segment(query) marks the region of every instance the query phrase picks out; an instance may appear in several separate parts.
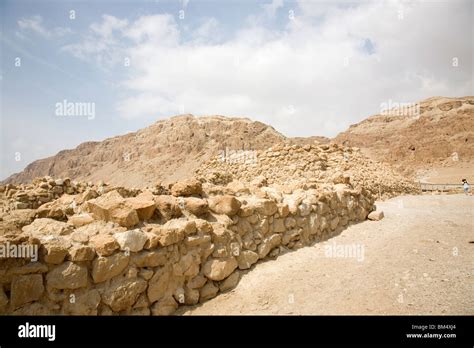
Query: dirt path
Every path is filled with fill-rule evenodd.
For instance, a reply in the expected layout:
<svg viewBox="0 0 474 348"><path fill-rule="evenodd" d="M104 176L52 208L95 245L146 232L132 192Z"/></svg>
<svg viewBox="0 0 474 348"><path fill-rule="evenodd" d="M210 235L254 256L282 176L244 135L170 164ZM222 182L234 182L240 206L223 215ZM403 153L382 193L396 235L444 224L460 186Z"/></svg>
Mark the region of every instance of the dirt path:
<svg viewBox="0 0 474 348"><path fill-rule="evenodd" d="M405 196L377 203L378 209L385 211L385 218L378 222L367 221L350 227L337 236L325 242L281 255L277 259L255 265L252 269L244 274L236 288L209 301L186 311L184 315L249 314L466 314L474 315L474 244L469 242L474 242L474 196L455 195L431 196ZM331 257L330 250L335 251Z"/></svg>

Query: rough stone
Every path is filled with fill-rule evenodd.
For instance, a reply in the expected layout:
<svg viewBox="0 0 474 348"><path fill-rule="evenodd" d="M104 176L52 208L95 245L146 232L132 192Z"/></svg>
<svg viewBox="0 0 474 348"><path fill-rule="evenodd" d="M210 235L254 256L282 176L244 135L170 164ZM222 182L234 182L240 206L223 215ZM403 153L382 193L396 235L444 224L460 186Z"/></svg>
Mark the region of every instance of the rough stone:
<svg viewBox="0 0 474 348"><path fill-rule="evenodd" d="M161 195L155 198L155 202L158 210L160 214L165 220L169 220L180 217L182 214L181 209L178 204L176 197L168 195Z"/></svg>
<svg viewBox="0 0 474 348"><path fill-rule="evenodd" d="M68 223L74 226L75 227L80 227L88 224L93 222L94 220L92 216L90 214L86 213L81 213L83 214L79 214L68 217Z"/></svg>
<svg viewBox="0 0 474 348"><path fill-rule="evenodd" d="M213 259L206 262L203 267L203 272L206 277L212 280L219 281L224 279L230 275L238 266L238 261L233 257L225 258Z"/></svg>
<svg viewBox="0 0 474 348"><path fill-rule="evenodd" d="M118 253L108 257L99 257L94 260L92 266L92 277L95 283L103 282L114 277L119 274L125 269L129 262L130 257L124 253Z"/></svg>
<svg viewBox="0 0 474 348"><path fill-rule="evenodd" d="M95 249L95 250L99 256L108 256L112 254L116 250L120 247L118 243L113 236L104 234L98 234L100 235L93 236L89 241Z"/></svg>
<svg viewBox="0 0 474 348"><path fill-rule="evenodd" d="M56 289L75 289L87 286L87 280L88 272L86 267L72 262L68 261L56 267L47 274L46 278L47 286Z"/></svg>
<svg viewBox="0 0 474 348"><path fill-rule="evenodd" d="M258 254L250 250L245 250L240 252L240 253L237 257L238 265L239 269L246 269L250 268L253 264L257 262L259 258Z"/></svg>
<svg viewBox="0 0 474 348"><path fill-rule="evenodd" d="M217 294L219 290L219 288L212 282L207 282L200 290L200 298L199 302L201 303L205 301L215 297Z"/></svg>
<svg viewBox="0 0 474 348"><path fill-rule="evenodd" d="M373 212L369 213L368 217L367 217L369 220L378 221L384 218L384 214L383 211L371 211Z"/></svg>
<svg viewBox="0 0 474 348"><path fill-rule="evenodd" d="M210 210L218 214L224 214L230 216L236 215L240 208L241 203L238 199L233 196L227 195L222 196L217 196L211 197L208 201Z"/></svg>
<svg viewBox="0 0 474 348"><path fill-rule="evenodd" d="M177 197L180 196L187 197L185 196L201 195L202 193L202 185L200 181L196 179L187 179L189 180L184 180L176 183L172 185L171 191L172 195Z"/></svg>
<svg viewBox="0 0 474 348"><path fill-rule="evenodd" d="M24 275L16 276L13 280L11 284L11 306L15 309L29 302L35 301L40 299L44 291L43 278L41 274L32 274L30 275Z"/></svg>
<svg viewBox="0 0 474 348"><path fill-rule="evenodd" d="M138 229L134 229L126 232L116 233L114 236L117 242L120 246L121 250L127 250L131 252L137 252L142 250L145 244L148 239L146 235L142 231Z"/></svg>
<svg viewBox="0 0 474 348"><path fill-rule="evenodd" d="M197 216L200 216L208 212L209 209L207 201L203 199L192 197L188 197L184 199L184 206L186 210Z"/></svg>
<svg viewBox="0 0 474 348"><path fill-rule="evenodd" d="M219 284L219 288L221 292L224 292L229 290L235 288L238 283L240 279L240 273L239 271L235 271L223 281Z"/></svg>
<svg viewBox="0 0 474 348"><path fill-rule="evenodd" d="M275 234L270 236L263 240L261 244L259 245L258 250L259 257L262 258L266 257L271 250L277 246L281 244L282 239L281 235L277 234Z"/></svg>
<svg viewBox="0 0 474 348"><path fill-rule="evenodd" d="M104 292L102 296L102 299L105 304L109 305L112 310L116 312L122 311L130 308L136 301L142 292L144 292L147 286L147 282L140 278L126 279L118 278L114 278L111 283Z"/></svg>

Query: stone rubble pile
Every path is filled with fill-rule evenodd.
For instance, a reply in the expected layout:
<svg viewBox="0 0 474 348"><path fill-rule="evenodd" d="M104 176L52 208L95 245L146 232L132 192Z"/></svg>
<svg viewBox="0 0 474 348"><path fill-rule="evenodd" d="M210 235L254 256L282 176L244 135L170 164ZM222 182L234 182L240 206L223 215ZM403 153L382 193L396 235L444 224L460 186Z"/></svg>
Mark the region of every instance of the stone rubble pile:
<svg viewBox="0 0 474 348"><path fill-rule="evenodd" d="M264 179L257 180L252 192L243 184L235 183L228 187L213 186L195 179L175 183L168 189L159 185L149 190L125 190L105 185L99 187L83 184L75 185L41 180L39 184L33 184L32 190L45 189L49 200L35 210L23 209L33 217L18 231L3 231L0 235L0 314L43 315L57 314L80 315L170 315L179 307L203 302L236 286L243 272L259 261L275 257L284 252L323 240L341 232L348 224L365 220L374 207L374 196L363 186L354 187L347 183L327 184L319 183L313 188L295 188L289 193L267 186ZM306 173L315 166L332 166L336 159L325 149L304 149L295 152L303 157L314 150L315 160L300 168L280 168L294 173ZM37 248L39 258L5 257L6 248L14 250ZM25 191L24 185L7 188L9 198L18 198L17 192ZM269 156L274 150L261 157L262 166L269 166L278 156ZM54 187L61 187L64 194L54 200L48 195ZM278 180L279 174L276 170L266 177L270 183ZM23 210L13 209L3 215L13 216ZM36 197L26 203L37 202ZM320 160L326 156L332 160Z"/></svg>
<svg viewBox="0 0 474 348"><path fill-rule="evenodd" d="M374 162L363 155L358 148L343 147L337 144L311 145L289 145L281 144L264 151L256 151L256 156L236 158L225 158L218 156L205 164L196 171L196 175L204 182L224 186L234 181L244 183L249 187L260 185L259 181L287 192L300 188L307 189L322 184L352 183L355 187L363 187L368 190L378 198L384 199L403 194L414 194L421 193L416 185L384 165Z"/></svg>
<svg viewBox="0 0 474 348"><path fill-rule="evenodd" d="M95 191L97 195L102 193L106 188L106 183L100 182L95 185L90 182L84 183L72 181L68 178L62 179L56 179L46 176L46 177L34 179L31 184L8 184L4 186L0 185L0 193L6 201L2 207L3 211L8 211L14 209L36 209L44 204L55 200L64 194L73 195L89 191ZM128 190L124 188L113 188L121 190L122 194L130 195L134 194L133 190Z"/></svg>

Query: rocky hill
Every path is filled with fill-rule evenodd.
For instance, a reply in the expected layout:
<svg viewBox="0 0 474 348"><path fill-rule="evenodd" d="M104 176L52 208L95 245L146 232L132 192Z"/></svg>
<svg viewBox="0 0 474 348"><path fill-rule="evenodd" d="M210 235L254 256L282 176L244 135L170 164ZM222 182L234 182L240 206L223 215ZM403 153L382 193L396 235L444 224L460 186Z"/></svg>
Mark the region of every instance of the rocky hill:
<svg viewBox="0 0 474 348"><path fill-rule="evenodd" d="M338 135L333 141L343 145L360 147L363 152L374 160L390 164L400 172L406 175L416 174L419 178L427 170L446 171L446 167L455 171L456 167L462 176L469 173L469 165L474 161L474 96L459 98L434 97L418 102L414 108L403 107L390 109L382 114L372 116L357 124L353 125L346 131Z"/></svg>
<svg viewBox="0 0 474 348"><path fill-rule="evenodd" d="M288 139L270 126L244 118L231 118L220 116L196 117L189 115L180 115L156 123L136 132L107 139L100 142L86 142L71 150L64 150L54 156L33 162L26 167L24 171L9 177L2 183L27 183L37 177L50 176L55 178L66 177L76 180L97 182L101 180L114 184L135 187L143 187L160 181L167 183L189 177L200 165L218 154L247 150L264 149Z"/></svg>
<svg viewBox="0 0 474 348"><path fill-rule="evenodd" d="M255 156L257 152L280 146L299 146L325 144L331 139L318 136L303 138L287 138L268 125L245 118L232 118L220 116L195 117L191 115L181 115L157 122L148 127L132 133L107 139L100 142L86 142L71 150L64 150L54 156L36 161L28 165L23 172L11 176L1 183L27 183L38 177L48 176L95 183L102 180L111 184L142 188L159 182L166 184L190 177L216 156L227 161L241 161L243 156ZM385 162L407 177L428 177L430 169L443 182L458 182L460 176L467 177L469 181L474 181L468 174L474 172L474 97L453 98L435 97L417 103L414 108L389 109L386 113L373 116L351 127L331 141L345 147L359 147L362 153L376 162ZM316 168L308 163L307 168ZM273 174L267 172L270 180Z"/></svg>

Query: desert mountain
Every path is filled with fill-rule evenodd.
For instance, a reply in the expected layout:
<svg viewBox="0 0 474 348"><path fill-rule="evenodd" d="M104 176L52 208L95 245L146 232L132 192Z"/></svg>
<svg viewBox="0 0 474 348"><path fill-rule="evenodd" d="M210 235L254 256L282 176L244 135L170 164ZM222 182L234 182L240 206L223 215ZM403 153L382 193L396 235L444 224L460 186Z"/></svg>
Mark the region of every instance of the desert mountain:
<svg viewBox="0 0 474 348"><path fill-rule="evenodd" d="M399 171L407 175L414 174L419 180L429 172L435 173L439 181L460 181L458 177L472 175L474 152L474 96L458 98L434 97L419 102L412 107L404 105L370 117L361 122L351 126L348 130L338 135L333 141L344 145L360 147L364 153L376 161L383 162L391 165Z"/></svg>
<svg viewBox="0 0 474 348"><path fill-rule="evenodd" d="M270 126L244 118L231 118L220 116L196 117L189 115L179 115L166 120L159 121L148 127L132 133L107 139L100 142L86 142L71 150L63 150L54 156L33 162L26 167L24 171L7 178L3 183L26 183L37 177L48 175L54 177L69 177L76 180L97 182L101 180L118 185L141 187L160 181L166 183L189 177L202 164L223 151L258 150L267 148L279 143L292 142ZM295 138L294 143L303 144L308 141L313 143L314 140L327 141L324 137L305 138Z"/></svg>
<svg viewBox="0 0 474 348"><path fill-rule="evenodd" d="M328 143L328 138L315 136L306 138L287 138L270 126L244 118L232 118L221 116L195 117L191 115L181 115L157 122L148 127L132 133L107 139L100 142L86 142L74 149L61 151L54 156L33 162L22 171L7 178L3 183L26 183L37 177L48 176L95 182L102 180L114 185L133 187L143 187L161 182L165 184L190 177L207 163L223 153L228 157L241 150L266 150L277 145L294 145L299 146ZM415 175L418 179L435 175L441 182L458 182L459 176L467 177L469 181L474 181L468 173L474 173L474 97L452 98L434 97L422 101L409 108L403 106L398 109L389 109L386 113L372 116L339 134L333 141L341 145L360 147L363 154L377 162L384 162L405 175Z"/></svg>

